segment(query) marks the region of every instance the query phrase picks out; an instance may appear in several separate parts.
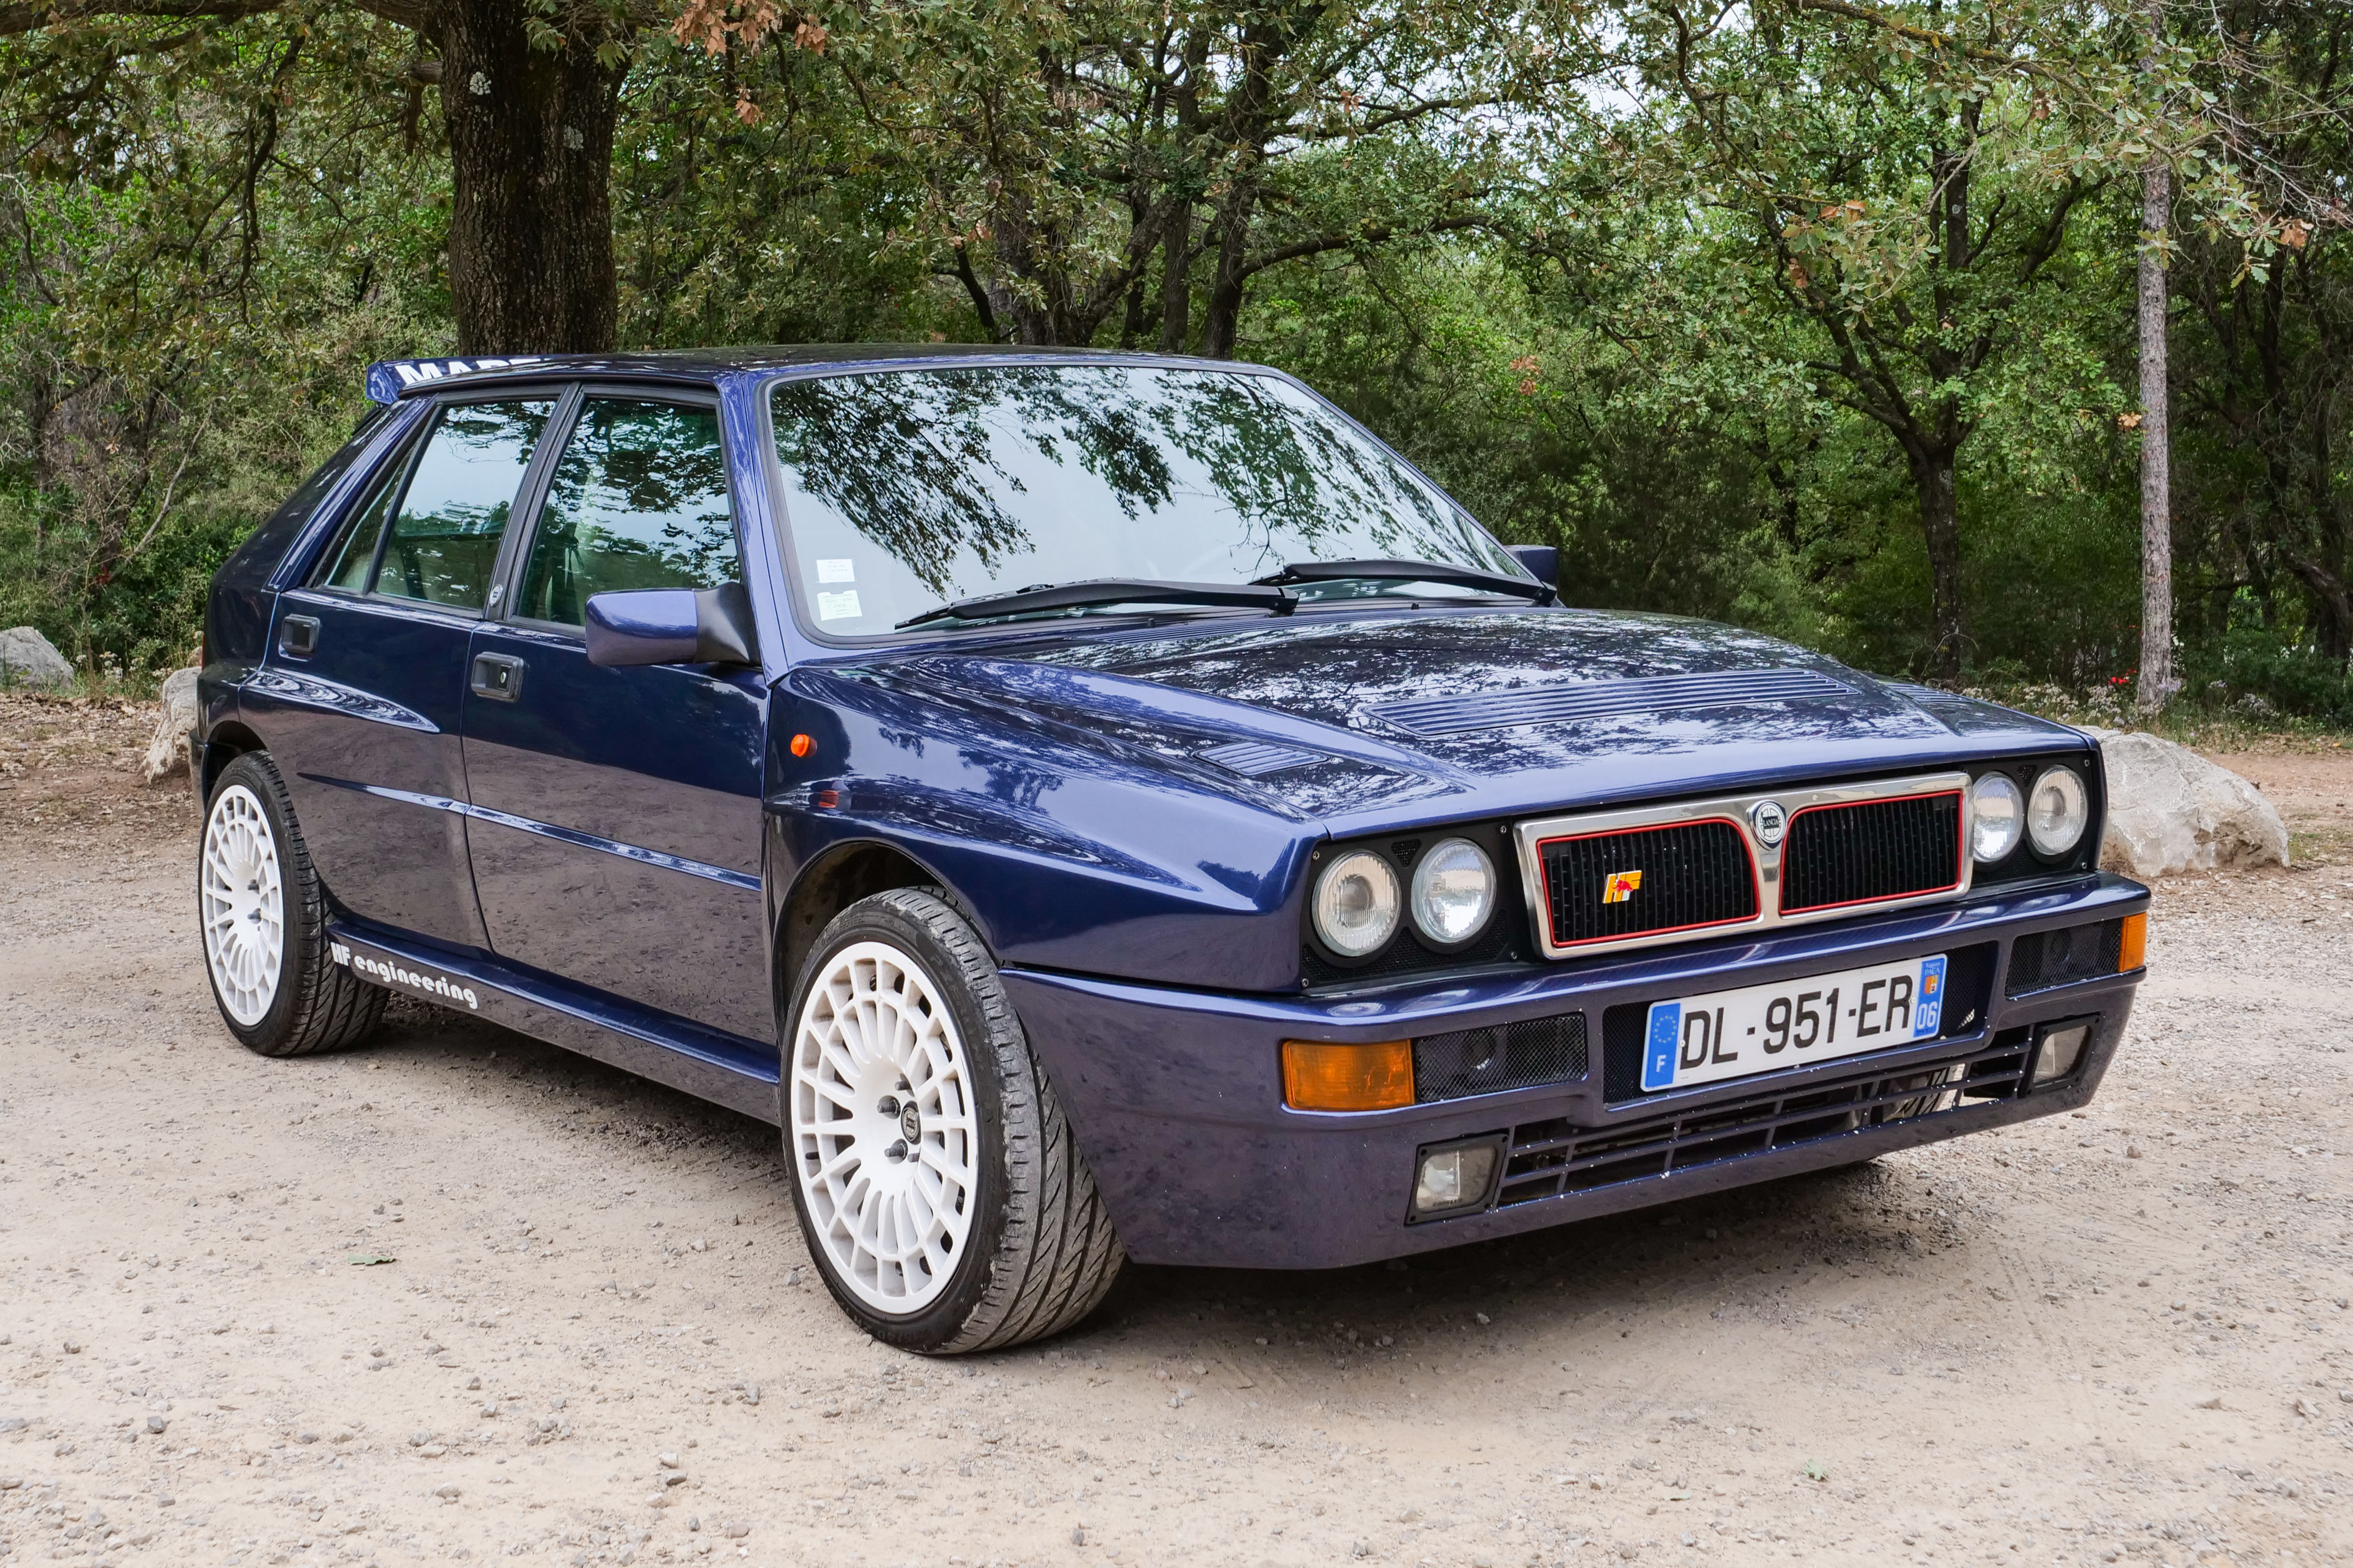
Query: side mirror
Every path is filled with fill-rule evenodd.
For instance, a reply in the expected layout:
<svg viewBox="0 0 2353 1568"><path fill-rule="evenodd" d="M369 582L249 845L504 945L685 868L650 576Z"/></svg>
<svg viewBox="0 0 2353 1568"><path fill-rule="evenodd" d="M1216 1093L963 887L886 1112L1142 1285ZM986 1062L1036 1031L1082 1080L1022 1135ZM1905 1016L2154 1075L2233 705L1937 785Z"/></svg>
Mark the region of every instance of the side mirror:
<svg viewBox="0 0 2353 1568"><path fill-rule="evenodd" d="M1511 545L1506 549L1520 563L1541 582L1558 587L1558 549L1553 546Z"/></svg>
<svg viewBox="0 0 2353 1568"><path fill-rule="evenodd" d="M737 583L711 590L658 589L605 592L591 595L585 609L586 652L591 665L609 668L684 663L756 663L756 639L746 591Z"/></svg>

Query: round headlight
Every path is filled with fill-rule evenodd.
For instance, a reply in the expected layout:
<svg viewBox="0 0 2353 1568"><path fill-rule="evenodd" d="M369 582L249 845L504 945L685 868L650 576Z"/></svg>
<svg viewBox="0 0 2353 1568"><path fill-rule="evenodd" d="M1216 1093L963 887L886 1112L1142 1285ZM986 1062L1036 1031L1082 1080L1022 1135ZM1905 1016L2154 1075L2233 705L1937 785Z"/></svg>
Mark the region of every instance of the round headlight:
<svg viewBox="0 0 2353 1568"><path fill-rule="evenodd" d="M1339 857L1324 868L1314 886L1313 917L1319 938L1335 952L1348 958L1365 957L1383 946L1396 931L1400 917L1400 890L1398 877L1386 859L1361 849Z"/></svg>
<svg viewBox="0 0 2353 1568"><path fill-rule="evenodd" d="M2043 857L2056 858L2072 851L2079 843L2088 825L2088 796L2082 778L2072 767L2055 766L2044 771L2035 781L2029 799L2027 814L2028 831L2035 851Z"/></svg>
<svg viewBox="0 0 2353 1568"><path fill-rule="evenodd" d="M1491 859L1480 847L1464 838L1449 838L1431 848L1416 863L1411 886L1411 914L1418 931L1433 943L1447 947L1469 940L1483 929L1493 910L1496 879Z"/></svg>
<svg viewBox="0 0 2353 1568"><path fill-rule="evenodd" d="M1971 792L1972 823L1972 854L1977 862L1989 864L2001 860L2016 847L2023 829L2024 802L2017 786L2007 775L1990 773L1976 780Z"/></svg>

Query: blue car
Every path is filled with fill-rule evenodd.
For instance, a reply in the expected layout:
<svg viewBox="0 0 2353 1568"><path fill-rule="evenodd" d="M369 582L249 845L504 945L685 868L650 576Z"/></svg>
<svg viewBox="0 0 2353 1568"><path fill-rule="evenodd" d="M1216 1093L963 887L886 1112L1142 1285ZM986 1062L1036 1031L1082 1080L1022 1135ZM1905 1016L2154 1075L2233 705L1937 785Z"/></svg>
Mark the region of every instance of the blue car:
<svg viewBox="0 0 2353 1568"><path fill-rule="evenodd" d="M776 1124L807 1249L843 1310L877 1339L920 1352L991 1350L1066 1329L1099 1303L1124 1262L1314 1269L1423 1252L1804 1172L2084 1105L2116 1047L2142 969L2147 890L2098 868L2103 773L2083 733L1961 696L1876 679L1761 635L1681 618L1576 609L1574 563L1500 544L1416 468L1294 379L1250 365L1118 354L880 347L379 363L367 373L374 412L217 574L209 598L194 769L204 809L198 889L206 965L227 1029L254 1051L289 1057L362 1041L396 994L478 1016Z"/></svg>

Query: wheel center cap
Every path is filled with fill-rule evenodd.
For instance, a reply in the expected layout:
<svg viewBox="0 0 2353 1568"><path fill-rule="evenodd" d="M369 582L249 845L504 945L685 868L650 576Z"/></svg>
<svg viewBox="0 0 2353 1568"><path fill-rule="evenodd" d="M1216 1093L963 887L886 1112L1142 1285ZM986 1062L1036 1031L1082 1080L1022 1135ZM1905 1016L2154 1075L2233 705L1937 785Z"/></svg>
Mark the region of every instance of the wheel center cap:
<svg viewBox="0 0 2353 1568"><path fill-rule="evenodd" d="M911 1145L919 1142L922 1135L922 1126L920 1115L916 1105L911 1100L902 1104L899 1114L899 1125L902 1137Z"/></svg>

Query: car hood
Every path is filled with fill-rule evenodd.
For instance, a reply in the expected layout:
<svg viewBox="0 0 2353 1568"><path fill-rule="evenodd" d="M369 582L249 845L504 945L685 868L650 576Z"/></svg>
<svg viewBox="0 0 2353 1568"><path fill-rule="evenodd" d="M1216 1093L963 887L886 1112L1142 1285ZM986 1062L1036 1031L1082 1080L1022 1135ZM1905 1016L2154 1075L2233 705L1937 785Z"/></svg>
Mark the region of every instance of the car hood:
<svg viewBox="0 0 2353 1568"><path fill-rule="evenodd" d="M1672 794L2087 746L2079 732L1981 701L1870 677L1810 651L1749 631L1677 617L1561 609L1508 610L1325 612L1249 624L1145 629L1069 640L912 654L839 672L1030 728L1042 724L1064 742L1152 753L1164 765L1335 827L1556 805L1599 805Z"/></svg>

